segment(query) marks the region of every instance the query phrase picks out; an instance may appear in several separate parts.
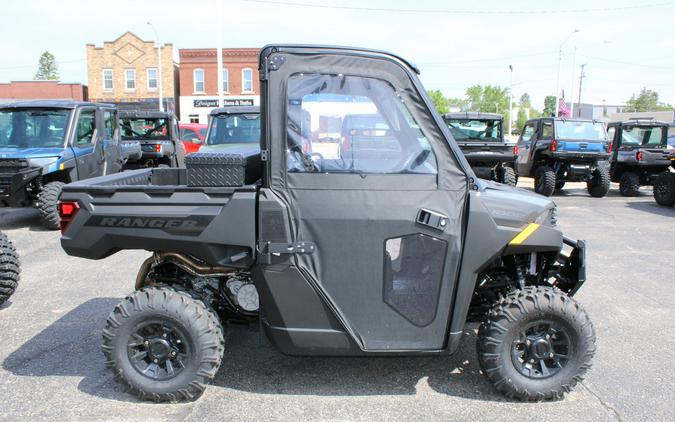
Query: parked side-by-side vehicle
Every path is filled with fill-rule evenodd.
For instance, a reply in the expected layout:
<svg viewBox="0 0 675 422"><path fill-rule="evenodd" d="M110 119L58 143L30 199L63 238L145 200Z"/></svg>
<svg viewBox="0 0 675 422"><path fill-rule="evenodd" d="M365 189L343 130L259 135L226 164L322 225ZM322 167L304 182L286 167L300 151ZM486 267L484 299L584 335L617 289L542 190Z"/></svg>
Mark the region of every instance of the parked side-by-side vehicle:
<svg viewBox="0 0 675 422"><path fill-rule="evenodd" d="M669 169L671 162L667 145L668 123L658 121L650 119L640 119L620 122L610 122L607 129L611 147L610 160L610 175L613 182L619 183L620 193L624 196L638 196L640 186L647 185L653 185L658 175Z"/></svg>
<svg viewBox="0 0 675 422"><path fill-rule="evenodd" d="M593 197L604 197L610 190L610 177L607 162L609 155L609 143L604 126L601 122L588 120L557 118L540 118L527 121L517 142L517 173L521 176L534 177L535 192L549 197L557 190L562 189L566 181L575 182L586 181L589 194Z"/></svg>
<svg viewBox="0 0 675 422"><path fill-rule="evenodd" d="M517 149L515 145L506 143L504 137L503 115L498 114L475 112L458 112L444 114L444 118L454 138L457 142L470 165L477 176L485 179L497 181L514 187L517 182L517 176L515 170L515 161L517 154Z"/></svg>
<svg viewBox="0 0 675 422"><path fill-rule="evenodd" d="M127 163L126 168L152 167L161 165L171 167L179 167L184 166L185 148L179 137L179 132L175 115L168 112L126 111L120 111L121 140L123 145L141 144L141 157L135 160L130 159Z"/></svg>
<svg viewBox="0 0 675 422"><path fill-rule="evenodd" d="M252 147L259 150L261 125L260 110L259 106L231 106L233 107L218 108L211 111L209 118L208 130L205 137L205 140L199 151L203 153L212 153L216 152L225 153L235 151L243 148L248 150Z"/></svg>
<svg viewBox="0 0 675 422"><path fill-rule="evenodd" d="M586 281L585 242L566 237L556 225L556 206L549 198L477 178L418 79L418 69L401 57L382 52L352 48L278 45L264 47L260 52L261 133L259 150L213 155L210 161L189 161L186 168L147 168L65 185L60 204L63 227L61 245L68 254L98 260L125 248L152 251L135 280L136 290L114 308L103 331L104 360L120 380L141 398L159 401L196 399L219 369L225 349L224 332L232 322L259 323L266 337L284 353L296 355L390 356L394 355L443 356L456 352L467 322L479 322L478 357L482 370L499 391L518 400L541 400L561 397L581 381L595 352L595 333L588 315L573 297ZM374 115L386 124L385 135L369 133L367 142L351 143L355 155L336 153L337 143L320 141L321 117L335 116L335 109L344 115ZM212 174L228 175L218 187L208 183ZM369 150L381 148L388 154L360 154L359 143Z"/></svg>
<svg viewBox="0 0 675 422"><path fill-rule="evenodd" d="M59 229L59 218L57 210L57 200L62 188L65 184L98 176L120 172L125 160L119 142L117 110L114 106L104 104L59 100L17 102L0 106L0 205L12 207L36 206L39 211L42 224L49 229Z"/></svg>

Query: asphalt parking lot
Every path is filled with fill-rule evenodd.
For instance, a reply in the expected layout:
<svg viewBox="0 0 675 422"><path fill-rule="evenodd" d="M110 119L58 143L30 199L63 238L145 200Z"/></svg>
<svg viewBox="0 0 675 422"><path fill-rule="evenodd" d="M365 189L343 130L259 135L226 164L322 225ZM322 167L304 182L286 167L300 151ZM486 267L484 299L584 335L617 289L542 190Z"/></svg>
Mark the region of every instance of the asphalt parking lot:
<svg viewBox="0 0 675 422"><path fill-rule="evenodd" d="M124 251L98 262L66 256L59 246L59 233L42 230L35 211L24 209L0 209L0 227L13 240L22 258L23 269L20 287L14 296L0 308L0 419L117 420L352 420L365 421L394 420L675 420L675 276L675 210L657 206L648 188L637 198L621 198L615 185L607 198L589 198L583 184L573 184L555 198L559 208L559 224L569 236L588 240L588 281L577 297L589 312L597 330L598 348L593 367L583 384L563 401L528 404L504 400L480 374L475 354L475 333L468 327L464 343L456 356L440 358L288 358L262 342L256 329L238 328L228 331L226 357L215 381L199 401L183 404L159 404L140 402L123 391L105 368L100 350L101 329L110 310L131 289L140 263L149 255L144 251ZM520 185L531 188L531 180L523 179Z"/></svg>

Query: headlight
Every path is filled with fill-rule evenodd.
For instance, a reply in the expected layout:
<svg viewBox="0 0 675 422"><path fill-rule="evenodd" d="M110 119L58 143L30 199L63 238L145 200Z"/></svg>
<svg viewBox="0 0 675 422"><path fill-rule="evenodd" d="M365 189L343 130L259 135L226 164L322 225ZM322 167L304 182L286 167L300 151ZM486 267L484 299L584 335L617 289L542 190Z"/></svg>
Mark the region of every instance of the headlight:
<svg viewBox="0 0 675 422"><path fill-rule="evenodd" d="M542 225L546 225L555 226L557 223L557 207L554 206L553 208L547 210L539 215L535 221L536 224Z"/></svg>
<svg viewBox="0 0 675 422"><path fill-rule="evenodd" d="M43 158L33 158L28 160L30 166L33 167L45 167L55 163L58 161L59 157L45 157Z"/></svg>

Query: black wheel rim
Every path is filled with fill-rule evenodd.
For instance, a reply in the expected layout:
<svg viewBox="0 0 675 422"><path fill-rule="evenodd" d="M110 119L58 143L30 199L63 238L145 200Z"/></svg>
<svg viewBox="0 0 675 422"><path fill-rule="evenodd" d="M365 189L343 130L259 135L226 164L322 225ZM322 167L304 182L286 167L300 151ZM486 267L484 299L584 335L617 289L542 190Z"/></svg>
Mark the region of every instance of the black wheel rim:
<svg viewBox="0 0 675 422"><path fill-rule="evenodd" d="M169 320L154 320L143 322L136 326L129 339L127 346L128 357L133 367L143 375L154 380L166 380L176 377L184 370L191 358L192 354L186 333L177 323Z"/></svg>
<svg viewBox="0 0 675 422"><path fill-rule="evenodd" d="M570 337L561 326L553 321L536 321L528 325L520 331L512 343L511 355L514 366L525 377L538 379L547 378L555 375L566 366L570 358L571 348Z"/></svg>

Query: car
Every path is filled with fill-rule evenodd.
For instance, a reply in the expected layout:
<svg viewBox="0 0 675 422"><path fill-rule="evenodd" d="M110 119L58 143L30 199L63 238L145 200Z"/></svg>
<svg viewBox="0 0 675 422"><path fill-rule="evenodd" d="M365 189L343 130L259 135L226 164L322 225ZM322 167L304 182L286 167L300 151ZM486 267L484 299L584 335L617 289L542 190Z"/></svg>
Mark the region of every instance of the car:
<svg viewBox="0 0 675 422"><path fill-rule="evenodd" d="M339 47L271 45L261 49L259 66L262 97L260 150L242 154L213 154L209 162L188 160L186 169L147 168L67 185L60 200L64 225L60 243L67 254L97 260L124 249L148 250L153 254L142 264L135 282L136 290L112 310L103 332L105 363L122 383L144 400L171 401L196 399L217 373L225 352L224 332L234 323L259 325L270 343L286 354L306 356L447 356L457 351L466 325L479 322L478 359L484 375L506 396L523 400L559 399L581 381L595 353L595 331L587 313L573 297L586 281L585 241L566 237L557 226L555 202L537 194L476 178L417 76L418 70L402 57L378 51ZM395 163L388 157L371 172L367 166L345 166L342 158L306 154L298 140L314 141L321 115L333 115L338 107L348 114L378 114L389 126L387 143L396 140L399 153ZM220 185L212 183L213 175L222 176Z"/></svg>
<svg viewBox="0 0 675 422"><path fill-rule="evenodd" d="M121 141L125 148L130 148L134 144L141 144L141 155L140 159L128 161L124 169L132 169L140 167L152 167L157 166L180 167L184 166L185 147L178 137L177 119L173 113L152 111L121 111L119 116L121 133Z"/></svg>
<svg viewBox="0 0 675 422"><path fill-rule="evenodd" d="M593 197L604 197L610 190L610 178L607 161L609 154L609 143L604 125L600 121L546 117L527 121L518 140L516 165L519 176L534 177L535 192L550 197L554 192L562 189L567 181L586 181L588 193Z"/></svg>
<svg viewBox="0 0 675 422"><path fill-rule="evenodd" d="M22 207L35 206L39 211L41 223L45 228L56 230L60 228L57 200L63 186L67 183L121 171L125 159L120 148L117 111L114 106L105 104L65 100L38 100L11 103L0 106L0 207Z"/></svg>
<svg viewBox="0 0 675 422"><path fill-rule="evenodd" d="M0 232L0 305L3 305L15 291L18 285L20 277L20 261L16 249L11 241L4 233Z"/></svg>
<svg viewBox="0 0 675 422"><path fill-rule="evenodd" d="M517 148L504 140L503 116L499 114L476 112L458 112L444 114L444 119L467 160L477 176L485 179L492 180L512 186L517 186L517 175L515 171L515 161L517 154Z"/></svg>
<svg viewBox="0 0 675 422"><path fill-rule="evenodd" d="M248 147L255 146L259 150L261 123L260 118L260 108L257 106L235 106L231 107L218 108L211 111L209 121L207 133L204 142L199 150L200 153L219 152L225 152L242 147Z"/></svg>
<svg viewBox="0 0 675 422"><path fill-rule="evenodd" d="M190 123L179 123L179 136L184 145L186 154L188 154L199 151L200 146L203 144L206 136L207 126L206 124Z"/></svg>
<svg viewBox="0 0 675 422"><path fill-rule="evenodd" d="M619 182L621 196L635 196L639 195L640 186L652 185L659 174L667 170L671 163L667 146L667 135L669 124L651 119L635 119L619 122L612 122L608 124L607 130L610 141L610 177L612 182Z"/></svg>

